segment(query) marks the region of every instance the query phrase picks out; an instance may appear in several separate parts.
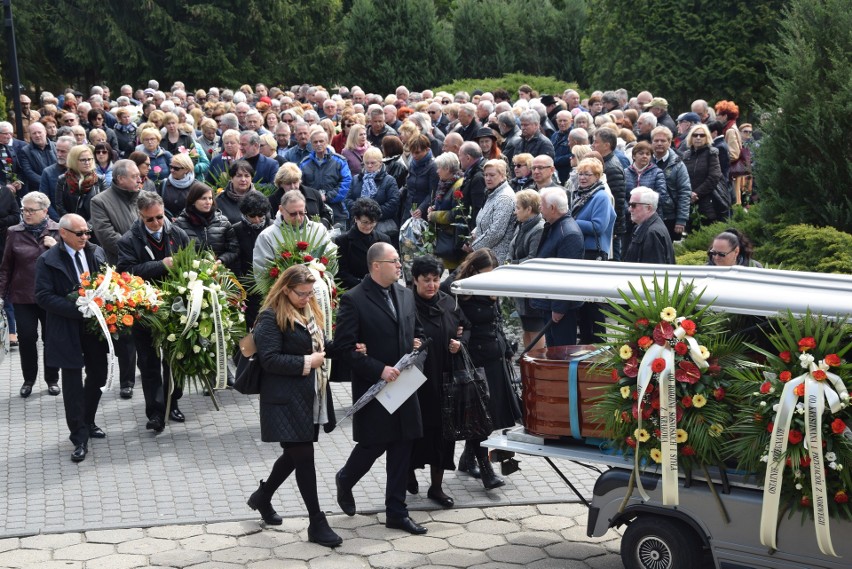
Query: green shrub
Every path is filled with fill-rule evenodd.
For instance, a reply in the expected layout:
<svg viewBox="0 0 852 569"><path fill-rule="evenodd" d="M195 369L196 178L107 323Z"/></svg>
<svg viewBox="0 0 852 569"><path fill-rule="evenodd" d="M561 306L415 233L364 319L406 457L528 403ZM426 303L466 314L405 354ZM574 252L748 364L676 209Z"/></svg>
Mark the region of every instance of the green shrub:
<svg viewBox="0 0 852 569"><path fill-rule="evenodd" d="M679 265L705 265L707 262L707 254L705 249L700 251L696 250L697 251L690 251L677 255L676 262Z"/></svg>
<svg viewBox="0 0 852 569"><path fill-rule="evenodd" d="M781 228L771 240L760 247L758 260L771 267L789 270L852 274L852 235L842 232L830 227L819 228L809 225L799 224Z"/></svg>
<svg viewBox="0 0 852 569"><path fill-rule="evenodd" d="M460 79L448 84L442 85L434 88L434 92L443 91L454 93L461 91L465 91L469 93L477 89L487 92L499 88L506 89L512 98L516 97L518 88L525 83L540 94L547 94L560 95L567 89L571 88L579 91L577 84L560 81L553 77L526 75L519 73L508 73L499 78L467 79Z"/></svg>
<svg viewBox="0 0 852 569"><path fill-rule="evenodd" d="M690 233L687 238L682 240L675 245L676 254L694 251L706 252L712 243L714 237L728 228L735 228L748 237L751 242L757 247L771 239L774 226L765 222L760 215L760 205L754 205L748 211L736 205L734 212L734 216L729 220L712 224Z"/></svg>

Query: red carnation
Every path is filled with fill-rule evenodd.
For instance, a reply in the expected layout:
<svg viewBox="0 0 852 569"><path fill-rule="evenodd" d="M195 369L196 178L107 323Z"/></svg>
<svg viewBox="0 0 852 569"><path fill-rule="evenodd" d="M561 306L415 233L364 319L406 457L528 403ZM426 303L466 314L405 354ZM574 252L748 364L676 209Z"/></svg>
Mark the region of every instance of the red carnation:
<svg viewBox="0 0 852 569"><path fill-rule="evenodd" d="M803 496L800 500L800 505L803 507L808 508L811 506L811 502L809 497L807 496Z"/></svg>
<svg viewBox="0 0 852 569"><path fill-rule="evenodd" d="M11 157L7 157L5 160L7 164L12 164L13 162L12 158Z"/></svg>
<svg viewBox="0 0 852 569"><path fill-rule="evenodd" d="M692 320L686 319L681 322L680 326L683 328L687 335L692 336L696 333L696 324Z"/></svg>
<svg viewBox="0 0 852 569"><path fill-rule="evenodd" d="M830 354L825 356L824 360L826 364L832 367L836 367L841 365L841 360L837 354Z"/></svg>
<svg viewBox="0 0 852 569"><path fill-rule="evenodd" d="M320 262L325 265L326 265L329 263L329 259L327 257L323 256L320 258Z"/></svg>
<svg viewBox="0 0 852 569"><path fill-rule="evenodd" d="M841 490L836 493L834 497L834 501L839 504L844 504L848 503L849 499L848 495L845 490Z"/></svg>
<svg viewBox="0 0 852 569"><path fill-rule="evenodd" d="M690 445L686 445L681 448L681 451L682 455L687 456L693 456L696 454L694 448Z"/></svg>
<svg viewBox="0 0 852 569"><path fill-rule="evenodd" d="M651 368L654 373L661 373L666 367L666 361L662 358L657 358L652 361Z"/></svg>
<svg viewBox="0 0 852 569"><path fill-rule="evenodd" d="M811 460L810 456L806 455L805 455L801 457L800 462L800 466L804 468L806 468L810 466Z"/></svg>
<svg viewBox="0 0 852 569"><path fill-rule="evenodd" d="M309 248L309 242L300 241L296 243L296 245L298 249L303 251Z"/></svg>
<svg viewBox="0 0 852 569"><path fill-rule="evenodd" d="M292 257L292 253L288 251L285 251L281 253L281 257L285 259L289 259Z"/></svg>
<svg viewBox="0 0 852 569"><path fill-rule="evenodd" d="M833 433L837 434L841 434L845 431L846 427L845 423L842 419L838 418L831 423L831 428Z"/></svg>
<svg viewBox="0 0 852 569"><path fill-rule="evenodd" d="M276 279L280 272L278 268L274 267L269 270L269 276Z"/></svg>
<svg viewBox="0 0 852 569"><path fill-rule="evenodd" d="M612 369L611 372L611 377L612 381L616 381L619 379L619 375L617 370L616 369Z"/></svg>
<svg viewBox="0 0 852 569"><path fill-rule="evenodd" d="M779 376L780 381L785 382L785 383L789 381L791 379L792 375L790 371L783 371Z"/></svg>
<svg viewBox="0 0 852 569"><path fill-rule="evenodd" d="M457 200L459 200L463 199L464 195L462 191L460 190L455 190L453 193L453 197Z"/></svg>
<svg viewBox="0 0 852 569"><path fill-rule="evenodd" d="M770 391L772 387L771 382L767 381L760 385L760 393L764 394L768 394Z"/></svg>
<svg viewBox="0 0 852 569"><path fill-rule="evenodd" d="M790 363L790 362L792 358L791 353L788 351L784 351L779 354L779 358L786 363Z"/></svg>
<svg viewBox="0 0 852 569"><path fill-rule="evenodd" d="M676 343L674 348L676 353L681 356L685 356L688 353L689 349L686 343L682 342L677 342L679 343Z"/></svg>
<svg viewBox="0 0 852 569"><path fill-rule="evenodd" d="M681 399L681 404L686 408L688 408L692 406L692 397L688 395L686 395Z"/></svg>
<svg viewBox="0 0 852 569"><path fill-rule="evenodd" d="M794 429L789 431L788 438L789 442L794 445L801 443L803 439L803 434L799 431Z"/></svg>
<svg viewBox="0 0 852 569"><path fill-rule="evenodd" d="M635 326L638 330L638 328L644 327L649 325L649 320L645 318L641 318L637 320L636 319Z"/></svg>
<svg viewBox="0 0 852 569"><path fill-rule="evenodd" d="M627 436L625 440L625 441L629 447L634 448L636 447L636 443L635 439L631 436Z"/></svg>
<svg viewBox="0 0 852 569"><path fill-rule="evenodd" d="M644 406L642 410L642 418L645 420L649 419L653 413L653 408L650 406Z"/></svg>
<svg viewBox="0 0 852 569"><path fill-rule="evenodd" d="M797 396L804 396L804 383L797 385L794 390L794 394Z"/></svg>
<svg viewBox="0 0 852 569"><path fill-rule="evenodd" d="M306 254L303 258L304 262L310 262L314 260L314 258L310 255Z"/></svg>
<svg viewBox="0 0 852 569"><path fill-rule="evenodd" d="M767 432L772 433L774 429L774 424L773 422L769 422L767 426Z"/></svg>
<svg viewBox="0 0 852 569"><path fill-rule="evenodd" d="M721 371L721 367L717 364L710 364L707 369L707 373L712 376L718 375Z"/></svg>
<svg viewBox="0 0 852 569"><path fill-rule="evenodd" d="M715 389L713 393L716 400L719 401L723 400L726 394L725 390L723 387L719 387Z"/></svg>
<svg viewBox="0 0 852 569"><path fill-rule="evenodd" d="M799 351L804 352L811 350L816 348L816 340L812 337L805 337L800 339L798 343Z"/></svg>
<svg viewBox="0 0 852 569"><path fill-rule="evenodd" d="M828 378L827 377L826 372L820 369L816 369L818 370L813 371L811 375L815 380L819 381L823 381Z"/></svg>
<svg viewBox="0 0 852 569"><path fill-rule="evenodd" d="M644 350L646 350L655 342L648 336L643 336L637 342L639 347Z"/></svg>
<svg viewBox="0 0 852 569"><path fill-rule="evenodd" d="M656 398L652 399L651 404L652 409L657 410L659 410L661 405L659 397L654 397Z"/></svg>

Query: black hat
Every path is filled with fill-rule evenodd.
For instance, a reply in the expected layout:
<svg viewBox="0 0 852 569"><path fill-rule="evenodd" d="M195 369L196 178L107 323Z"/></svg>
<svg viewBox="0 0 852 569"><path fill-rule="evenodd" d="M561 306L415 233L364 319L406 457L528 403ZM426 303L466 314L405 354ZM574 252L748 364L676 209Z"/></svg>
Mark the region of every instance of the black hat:
<svg viewBox="0 0 852 569"><path fill-rule="evenodd" d="M543 95L540 99L541 103L546 107L552 105L556 103L556 100L554 96L550 95Z"/></svg>
<svg viewBox="0 0 852 569"><path fill-rule="evenodd" d="M476 140L480 138L489 137L496 141L497 137L492 129L488 127L482 127L478 129L473 139Z"/></svg>

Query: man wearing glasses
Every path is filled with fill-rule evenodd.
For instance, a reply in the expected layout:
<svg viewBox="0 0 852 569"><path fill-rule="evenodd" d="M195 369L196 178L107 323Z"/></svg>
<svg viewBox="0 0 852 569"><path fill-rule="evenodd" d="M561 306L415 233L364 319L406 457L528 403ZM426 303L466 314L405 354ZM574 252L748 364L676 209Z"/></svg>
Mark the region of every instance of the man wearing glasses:
<svg viewBox="0 0 852 569"><path fill-rule="evenodd" d="M95 417L101 396L101 387L105 385L107 372L107 344L100 334L89 330L69 293L80 287L82 273L98 274L107 261L103 249L89 242L92 233L83 217L75 214L66 214L60 220L60 241L39 257L36 266L35 295L38 305L47 312L47 320L44 329L45 353L45 365L60 368L64 393L63 400L70 439L75 447L70 459L76 463L86 459L89 438L104 438L106 433L95 424ZM85 387L83 380L83 367L86 371Z"/></svg>
<svg viewBox="0 0 852 569"><path fill-rule="evenodd" d="M150 281L162 279L172 265L172 254L189 244L189 238L183 230L170 222L166 217L162 197L153 192L143 191L138 194L136 202L138 216L129 229L118 241L118 255L117 270L124 271ZM132 329L145 402L147 420L146 429L159 433L163 431L165 424L165 393L170 390L170 369L154 348L152 335L148 329L136 324ZM182 423L185 419L176 404L182 395L182 390L176 389L172 392L170 419Z"/></svg>
<svg viewBox="0 0 852 569"><path fill-rule="evenodd" d="M292 233L298 236L310 236L313 244L328 244L334 246L324 225L308 219L307 215L305 197L297 188L283 193L277 214L269 227L263 230L258 237L254 247L253 256L254 272L260 274L268 270L269 264L273 259L285 233Z"/></svg>
<svg viewBox="0 0 852 569"><path fill-rule="evenodd" d="M432 102L428 107L427 111L432 123L432 125L446 135L449 122L448 117L443 112L441 105L436 102Z"/></svg>
<svg viewBox="0 0 852 569"><path fill-rule="evenodd" d="M665 224L657 213L657 208L659 196L654 190L643 186L639 186L631 191L628 206L631 218L636 227L630 244L624 256L624 262L668 264L676 264L672 242Z"/></svg>

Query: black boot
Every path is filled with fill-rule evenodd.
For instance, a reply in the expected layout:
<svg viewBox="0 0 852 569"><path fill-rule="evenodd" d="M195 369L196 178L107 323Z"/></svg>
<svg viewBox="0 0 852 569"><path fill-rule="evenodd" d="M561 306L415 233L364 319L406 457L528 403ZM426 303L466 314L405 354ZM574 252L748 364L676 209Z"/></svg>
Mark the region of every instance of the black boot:
<svg viewBox="0 0 852 569"><path fill-rule="evenodd" d="M475 443L466 442L464 450L459 458L457 470L466 473L475 478L481 478L480 470L476 462L476 448Z"/></svg>
<svg viewBox="0 0 852 569"><path fill-rule="evenodd" d="M282 519L275 511L271 504L271 495L265 487L264 481L261 480L258 489L251 495L247 501L247 505L253 510L258 511L261 515L264 522L268 525L282 525Z"/></svg>
<svg viewBox="0 0 852 569"><path fill-rule="evenodd" d="M484 487L488 490L500 487L505 485L505 481L500 477L496 475L488 458L488 450L485 448L480 448L477 452L476 458L479 465L482 480Z"/></svg>
<svg viewBox="0 0 852 569"><path fill-rule="evenodd" d="M310 516L310 523L307 532L309 541L323 546L333 548L342 544L342 538L333 531L328 524L325 514L320 512Z"/></svg>

